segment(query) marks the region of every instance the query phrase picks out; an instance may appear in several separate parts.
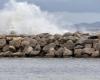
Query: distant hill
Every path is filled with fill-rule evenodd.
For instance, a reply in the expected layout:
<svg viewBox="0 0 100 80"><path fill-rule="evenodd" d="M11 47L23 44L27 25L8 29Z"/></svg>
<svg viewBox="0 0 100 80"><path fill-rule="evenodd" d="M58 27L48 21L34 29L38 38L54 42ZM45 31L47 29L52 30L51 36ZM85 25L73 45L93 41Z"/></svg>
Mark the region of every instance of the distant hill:
<svg viewBox="0 0 100 80"><path fill-rule="evenodd" d="M100 22L97 22L93 23L86 23L74 24L73 26L79 31L84 31L82 30L91 31L100 31Z"/></svg>

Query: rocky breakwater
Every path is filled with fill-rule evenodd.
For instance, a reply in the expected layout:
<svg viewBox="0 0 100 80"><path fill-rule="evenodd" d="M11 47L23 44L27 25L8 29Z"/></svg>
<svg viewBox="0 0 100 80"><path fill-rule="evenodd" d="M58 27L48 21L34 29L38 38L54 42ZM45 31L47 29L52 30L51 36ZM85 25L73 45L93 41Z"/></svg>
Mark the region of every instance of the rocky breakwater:
<svg viewBox="0 0 100 80"><path fill-rule="evenodd" d="M62 35L58 34L52 35L48 33L43 33L36 35L0 35L0 57L100 57L100 35L98 34L92 35L87 33L83 33L78 32L74 33L66 33Z"/></svg>

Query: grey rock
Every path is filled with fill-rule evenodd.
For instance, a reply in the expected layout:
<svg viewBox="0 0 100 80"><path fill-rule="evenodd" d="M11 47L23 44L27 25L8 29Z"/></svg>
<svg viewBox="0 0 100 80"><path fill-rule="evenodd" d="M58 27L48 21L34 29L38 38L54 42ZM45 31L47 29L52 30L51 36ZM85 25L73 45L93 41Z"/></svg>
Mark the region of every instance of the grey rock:
<svg viewBox="0 0 100 80"><path fill-rule="evenodd" d="M82 53L85 54L91 55L91 54L95 52L95 49L93 48L84 48Z"/></svg>
<svg viewBox="0 0 100 80"><path fill-rule="evenodd" d="M48 52L49 49L51 48L55 48L56 44L55 43L51 43L49 44L45 46L44 45L43 51Z"/></svg>
<svg viewBox="0 0 100 80"><path fill-rule="evenodd" d="M55 49L54 48L50 48L45 56L48 57L54 57L55 55Z"/></svg>
<svg viewBox="0 0 100 80"><path fill-rule="evenodd" d="M64 50L65 49L61 47L55 52L55 56L59 57L63 57Z"/></svg>
<svg viewBox="0 0 100 80"><path fill-rule="evenodd" d="M0 48L1 48L6 45L6 40L4 39L0 39Z"/></svg>
<svg viewBox="0 0 100 80"><path fill-rule="evenodd" d="M66 48L64 48L63 57L70 56L74 55L73 54L72 51Z"/></svg>
<svg viewBox="0 0 100 80"><path fill-rule="evenodd" d="M91 56L94 57L100 57L100 52L99 51L95 51L94 54L93 52Z"/></svg>
<svg viewBox="0 0 100 80"><path fill-rule="evenodd" d="M82 55L82 49L75 49L74 52L75 57L81 57Z"/></svg>

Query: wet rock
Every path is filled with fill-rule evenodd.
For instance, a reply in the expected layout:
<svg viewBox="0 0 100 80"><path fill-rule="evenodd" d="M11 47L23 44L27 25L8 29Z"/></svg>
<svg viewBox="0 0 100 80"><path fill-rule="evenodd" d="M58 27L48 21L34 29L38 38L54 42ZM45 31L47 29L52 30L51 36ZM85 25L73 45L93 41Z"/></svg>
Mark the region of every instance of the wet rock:
<svg viewBox="0 0 100 80"><path fill-rule="evenodd" d="M0 48L1 48L6 45L6 40L4 39L0 39Z"/></svg>

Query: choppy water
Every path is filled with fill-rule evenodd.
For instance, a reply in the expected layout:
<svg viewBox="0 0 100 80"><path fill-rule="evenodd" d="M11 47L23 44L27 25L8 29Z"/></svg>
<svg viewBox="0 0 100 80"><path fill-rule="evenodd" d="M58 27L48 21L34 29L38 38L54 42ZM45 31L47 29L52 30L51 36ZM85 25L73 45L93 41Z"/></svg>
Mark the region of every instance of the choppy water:
<svg viewBox="0 0 100 80"><path fill-rule="evenodd" d="M5 58L1 58L0 61L0 80L100 80L100 59L76 59L68 58L66 59L67 58L62 59L46 58L14 58L16 59L12 58L13 59Z"/></svg>

